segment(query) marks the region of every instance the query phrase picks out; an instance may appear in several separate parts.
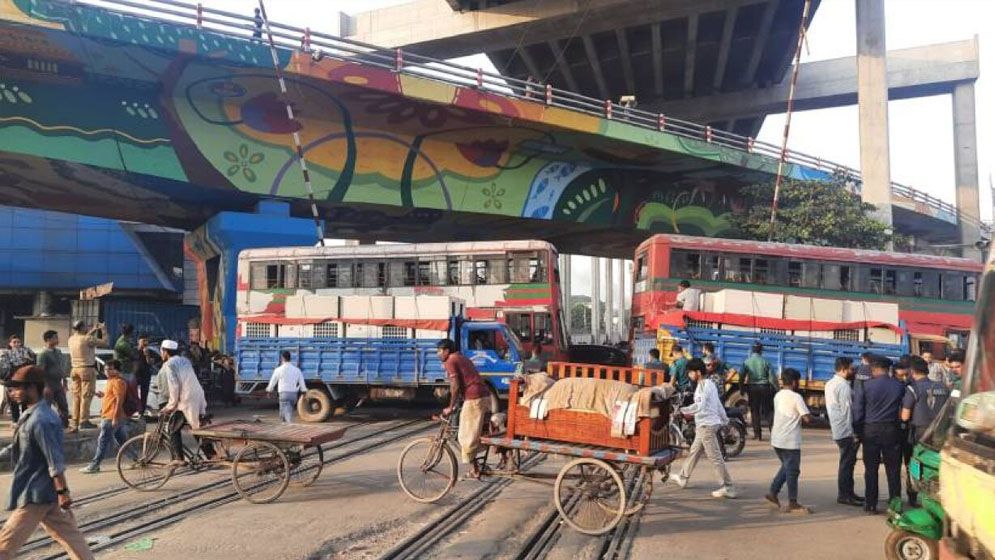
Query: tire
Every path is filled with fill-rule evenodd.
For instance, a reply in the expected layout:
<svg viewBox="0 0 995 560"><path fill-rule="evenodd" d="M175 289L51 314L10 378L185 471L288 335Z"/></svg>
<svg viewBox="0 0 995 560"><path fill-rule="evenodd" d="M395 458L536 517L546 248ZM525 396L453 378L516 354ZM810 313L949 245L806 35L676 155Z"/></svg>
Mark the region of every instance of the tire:
<svg viewBox="0 0 995 560"><path fill-rule="evenodd" d="M330 395L326 390L313 388L306 391L304 395L298 400L297 407L297 411L299 416L303 422L314 423L318 423L326 421L332 414L334 410L333 403Z"/></svg>
<svg viewBox="0 0 995 560"><path fill-rule="evenodd" d="M594 536L603 535L616 527L626 512L626 494L623 482L615 468L603 461L591 458L578 458L566 464L560 471L554 484L554 503L562 519L574 529L581 533Z"/></svg>
<svg viewBox="0 0 995 560"><path fill-rule="evenodd" d="M129 439L121 446L116 459L118 473L123 482L128 486L137 491L152 491L161 488L171 476L176 468L169 466L171 458L168 442L151 434L140 434Z"/></svg>
<svg viewBox="0 0 995 560"><path fill-rule="evenodd" d="M727 398L724 405L729 408L739 408L742 413L742 418L745 424L749 425L751 421L751 415L748 397L744 394L734 390Z"/></svg>
<svg viewBox="0 0 995 560"><path fill-rule="evenodd" d="M885 552L887 560L935 560L939 559L938 542L920 535L899 529L894 529L887 538L885 544Z"/></svg>
<svg viewBox="0 0 995 560"><path fill-rule="evenodd" d="M256 504L270 503L279 498L288 486L290 479L290 466L286 455L275 445L269 442L258 441L250 443L238 451L232 465L232 480L236 490L243 499Z"/></svg>
<svg viewBox="0 0 995 560"><path fill-rule="evenodd" d="M745 446L747 434L745 424L737 420L730 420L730 424L723 429L723 436L728 457L735 457L741 454Z"/></svg>
<svg viewBox="0 0 995 560"><path fill-rule="evenodd" d="M439 442L437 438L428 437L415 440L406 446L399 457L397 468L397 476L402 489L411 499L421 503L432 503L442 498L449 493L455 484L458 472L456 456L450 446L444 442Z"/></svg>

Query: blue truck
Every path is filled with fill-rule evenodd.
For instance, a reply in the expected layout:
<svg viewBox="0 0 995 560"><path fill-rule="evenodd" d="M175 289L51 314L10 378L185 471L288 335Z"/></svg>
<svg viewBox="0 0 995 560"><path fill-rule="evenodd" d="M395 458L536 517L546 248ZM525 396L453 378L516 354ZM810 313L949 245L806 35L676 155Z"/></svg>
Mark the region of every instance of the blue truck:
<svg viewBox="0 0 995 560"><path fill-rule="evenodd" d="M891 344L867 341L852 341L772 333L759 333L743 330L687 326L682 328L662 326L657 336L637 337L633 343L634 366L644 362L650 348L658 348L667 362L673 345L679 345L693 356L702 356L702 345L711 342L714 346L717 354L729 368L738 370L748 356L753 345L758 342L764 345L763 354L778 374L785 368L795 368L802 373L801 388L807 404L817 415L825 409L824 387L834 374L834 363L837 357L849 357L858 365L861 353L868 352L896 360L910 351L908 334L900 335L898 344ZM740 393L736 382L729 382L723 394L726 406L747 407L746 396Z"/></svg>
<svg viewBox="0 0 995 560"><path fill-rule="evenodd" d="M436 344L443 335L455 341L463 354L471 359L492 389L492 398L507 393L512 376L521 368L523 353L520 341L506 324L495 322L469 321L459 317L450 317L448 331L431 337L424 333L416 338L353 338L239 337L236 342L237 392L243 395L259 395L264 391L273 371L279 364L279 354L285 350L290 351L296 364L304 374L308 390L298 403L298 411L303 421L320 422L329 418L336 409L351 407L365 400L412 399L429 394L440 400L448 400L449 388L446 373L436 354Z"/></svg>

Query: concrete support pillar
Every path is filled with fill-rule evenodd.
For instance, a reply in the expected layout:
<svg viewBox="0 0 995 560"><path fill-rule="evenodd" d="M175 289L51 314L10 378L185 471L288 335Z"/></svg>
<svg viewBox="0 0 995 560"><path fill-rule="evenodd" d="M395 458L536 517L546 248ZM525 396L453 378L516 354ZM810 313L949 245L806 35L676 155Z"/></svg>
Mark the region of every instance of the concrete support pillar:
<svg viewBox="0 0 995 560"><path fill-rule="evenodd" d="M625 319L625 312L627 308L625 300L625 289L626 283L624 261L621 259L614 259L616 269L615 278L616 298L615 296L617 324L615 327L616 337L616 341L624 340L628 338L628 334Z"/></svg>
<svg viewBox="0 0 995 560"><path fill-rule="evenodd" d="M601 269L600 257L591 257L591 313L592 311L590 328L593 343L599 342L601 331L601 312L600 291Z"/></svg>
<svg viewBox="0 0 995 560"><path fill-rule="evenodd" d="M571 296L571 255L561 255L559 264L561 287L561 302L565 324L563 325L564 333L568 341L570 340L572 315Z"/></svg>
<svg viewBox="0 0 995 560"><path fill-rule="evenodd" d="M605 295L606 301L605 324L605 337L609 343L613 342L615 334L614 329L615 306L614 301L614 282L613 259L605 259Z"/></svg>
<svg viewBox="0 0 995 560"><path fill-rule="evenodd" d="M893 222L892 218L888 114L888 100L884 0L856 0L857 78L862 186L861 192L863 201L877 206L876 217L890 226Z"/></svg>
<svg viewBox="0 0 995 560"><path fill-rule="evenodd" d="M973 245L981 240L980 217L980 198L975 103L975 89L973 81L956 85L952 94L952 107L955 175L956 181L956 205L960 213L959 227L961 243L965 246L962 250L963 257L981 260L982 253Z"/></svg>

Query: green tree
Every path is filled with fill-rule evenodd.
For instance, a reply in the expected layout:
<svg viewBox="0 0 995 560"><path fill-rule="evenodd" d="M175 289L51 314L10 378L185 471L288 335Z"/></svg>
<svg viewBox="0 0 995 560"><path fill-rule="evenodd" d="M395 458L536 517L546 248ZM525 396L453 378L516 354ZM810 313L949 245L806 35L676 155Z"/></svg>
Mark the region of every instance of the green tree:
<svg viewBox="0 0 995 560"><path fill-rule="evenodd" d="M741 192L746 199L745 208L732 214L738 236L746 239L815 245L884 250L889 242L900 243L888 226L873 217L874 205L862 202L859 196L849 191L841 177L830 181L798 181L786 179L781 186L777 216L772 237L770 219L774 188L773 182L745 187Z"/></svg>

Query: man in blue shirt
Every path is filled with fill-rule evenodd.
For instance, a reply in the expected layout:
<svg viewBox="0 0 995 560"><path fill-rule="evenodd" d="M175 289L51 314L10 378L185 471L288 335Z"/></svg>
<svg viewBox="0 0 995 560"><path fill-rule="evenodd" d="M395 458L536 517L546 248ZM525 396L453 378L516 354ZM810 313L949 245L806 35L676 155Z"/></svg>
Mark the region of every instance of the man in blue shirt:
<svg viewBox="0 0 995 560"><path fill-rule="evenodd" d="M871 379L855 387L853 411L855 433L863 440L863 460L865 468L865 513L877 514L879 466L883 461L888 482L889 500L901 497L901 443L899 425L900 408L905 391L904 384L889 375L892 361L885 357L873 357L871 364Z"/></svg>
<svg viewBox="0 0 995 560"><path fill-rule="evenodd" d="M643 368L649 370L659 370L665 372L665 379L669 382L669 369L667 365L660 360L660 351L655 348L648 351L648 360L643 364Z"/></svg>
<svg viewBox="0 0 995 560"><path fill-rule="evenodd" d="M52 409L50 402L42 398L45 384L44 370L36 366L24 366L16 371L5 383L10 389L11 398L23 406L24 410L16 426L12 445L1 452L12 460L12 479L6 510L12 511L0 532L0 560L12 559L40 524L66 551L72 560L89 560L95 558L90 551L70 509L72 502L64 475L63 428L61 420Z"/></svg>

